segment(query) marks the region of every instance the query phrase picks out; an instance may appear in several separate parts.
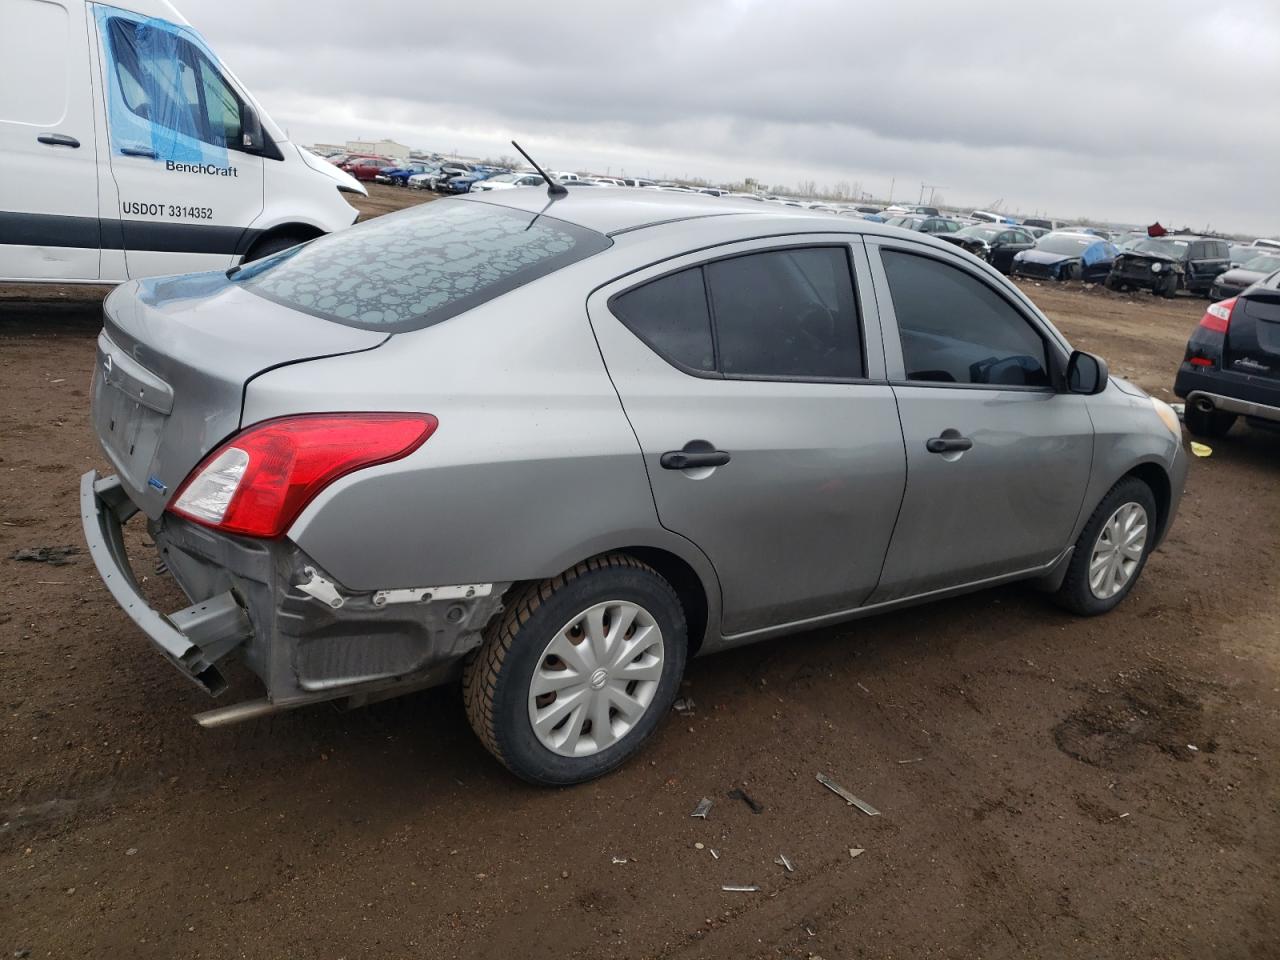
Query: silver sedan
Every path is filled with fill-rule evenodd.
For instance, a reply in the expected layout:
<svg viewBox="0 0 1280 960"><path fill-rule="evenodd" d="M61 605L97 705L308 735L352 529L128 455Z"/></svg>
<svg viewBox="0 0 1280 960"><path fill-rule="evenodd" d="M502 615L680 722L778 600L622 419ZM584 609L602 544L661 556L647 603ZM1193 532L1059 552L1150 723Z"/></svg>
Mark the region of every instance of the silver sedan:
<svg viewBox="0 0 1280 960"><path fill-rule="evenodd" d="M116 475L85 474L80 494L84 532L106 587L157 648L210 695L224 693L224 662L235 657L262 681L262 694L198 716L209 726L329 699L357 703L461 679L470 721L483 743L514 773L538 784L574 783L606 773L636 751L670 710L687 658L1014 580L1031 581L1078 615L1103 614L1125 599L1174 518L1187 466L1175 413L1072 346L1028 299L986 263L923 234L797 209L702 196L602 188L549 198L541 189L492 192L403 210L232 271L129 282L108 297L93 389L93 423ZM190 605L168 614L149 607L130 572L121 526L138 513Z"/></svg>

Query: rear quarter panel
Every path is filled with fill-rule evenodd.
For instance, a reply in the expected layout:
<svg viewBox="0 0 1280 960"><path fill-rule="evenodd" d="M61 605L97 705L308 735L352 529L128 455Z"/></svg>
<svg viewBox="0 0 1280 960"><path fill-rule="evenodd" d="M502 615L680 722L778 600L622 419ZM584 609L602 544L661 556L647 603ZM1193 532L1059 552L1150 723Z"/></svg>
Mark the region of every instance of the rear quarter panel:
<svg viewBox="0 0 1280 960"><path fill-rule="evenodd" d="M656 546L681 556L700 574L715 610L714 575L702 554L688 541L664 530L659 524L638 444L604 367L586 316L585 295L591 284L587 260L500 297L468 313L420 331L398 335L379 350L273 370L251 382L246 393L245 424L289 413L358 410L421 411L438 416L439 428L426 444L407 459L357 472L334 483L306 508L289 532L290 538L347 588L358 590L533 579L551 576L596 553L626 546Z"/></svg>

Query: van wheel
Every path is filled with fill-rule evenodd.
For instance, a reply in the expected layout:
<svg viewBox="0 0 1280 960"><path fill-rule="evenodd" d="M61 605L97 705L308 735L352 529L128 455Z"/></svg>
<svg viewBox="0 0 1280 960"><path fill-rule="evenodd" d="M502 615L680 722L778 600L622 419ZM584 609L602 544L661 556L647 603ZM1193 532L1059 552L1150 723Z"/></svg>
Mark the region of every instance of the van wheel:
<svg viewBox="0 0 1280 960"><path fill-rule="evenodd" d="M687 657L687 629L683 609L672 586L650 567L627 555L615 554L589 560L556 577L519 589L464 672L464 700L470 724L488 750L514 774L536 785L566 786L599 777L620 765L642 746L671 708Z"/></svg>
<svg viewBox="0 0 1280 960"><path fill-rule="evenodd" d="M1184 411L1184 421L1190 433L1196 436L1213 439L1225 436L1234 424L1237 418L1235 414L1217 410L1203 411L1197 408L1192 404L1187 404Z"/></svg>
<svg viewBox="0 0 1280 960"><path fill-rule="evenodd" d="M247 263L262 259L308 241L306 238L285 234L271 236L258 240L250 249L241 262Z"/></svg>
<svg viewBox="0 0 1280 960"><path fill-rule="evenodd" d="M1062 606L1078 615L1091 616L1109 612L1127 596L1141 574L1154 541L1157 512L1154 496L1145 482L1129 476L1117 483L1098 505L1078 538L1063 582L1054 599Z"/></svg>

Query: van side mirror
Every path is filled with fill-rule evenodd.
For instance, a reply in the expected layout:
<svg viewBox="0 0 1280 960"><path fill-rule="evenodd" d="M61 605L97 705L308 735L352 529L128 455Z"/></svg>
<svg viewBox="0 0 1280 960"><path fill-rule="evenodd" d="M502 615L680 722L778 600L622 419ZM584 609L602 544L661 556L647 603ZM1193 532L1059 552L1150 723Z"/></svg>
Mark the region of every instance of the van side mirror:
<svg viewBox="0 0 1280 960"><path fill-rule="evenodd" d="M243 149L249 152L258 152L263 148L264 136L261 121L253 108L246 104L242 107L241 125L242 143Z"/></svg>
<svg viewBox="0 0 1280 960"><path fill-rule="evenodd" d="M1101 358L1089 353L1077 350L1072 352L1067 364L1066 375L1067 392L1075 394L1097 395L1105 390L1109 380L1109 372L1106 362Z"/></svg>

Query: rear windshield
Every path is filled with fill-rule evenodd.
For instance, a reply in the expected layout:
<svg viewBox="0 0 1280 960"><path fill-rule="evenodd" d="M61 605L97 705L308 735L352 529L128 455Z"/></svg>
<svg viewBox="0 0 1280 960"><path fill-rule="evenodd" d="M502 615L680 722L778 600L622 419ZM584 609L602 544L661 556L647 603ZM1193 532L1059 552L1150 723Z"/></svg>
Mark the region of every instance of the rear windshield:
<svg viewBox="0 0 1280 960"><path fill-rule="evenodd" d="M236 270L231 279L254 293L297 310L349 326L393 332L423 328L455 316L536 279L606 249L612 243L602 234L561 220L470 200L439 200L381 217L322 238Z"/></svg>

